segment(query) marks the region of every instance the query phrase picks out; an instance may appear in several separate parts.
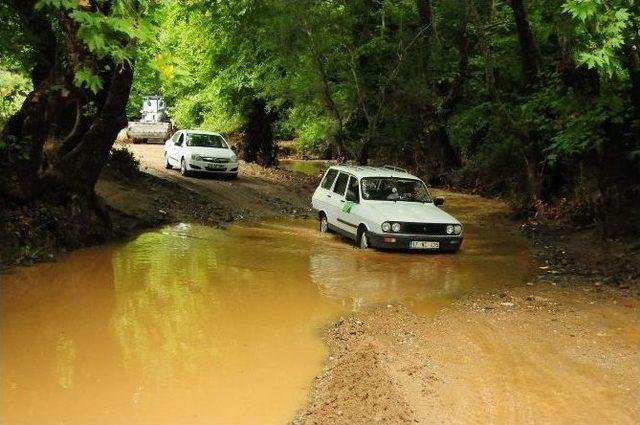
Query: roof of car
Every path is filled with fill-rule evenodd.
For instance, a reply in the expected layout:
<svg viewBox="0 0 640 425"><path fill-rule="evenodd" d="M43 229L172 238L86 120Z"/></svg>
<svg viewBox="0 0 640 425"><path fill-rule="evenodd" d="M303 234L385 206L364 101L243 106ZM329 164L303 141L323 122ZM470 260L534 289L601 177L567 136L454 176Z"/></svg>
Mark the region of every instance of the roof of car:
<svg viewBox="0 0 640 425"><path fill-rule="evenodd" d="M221 136L219 133L211 131L204 130L190 129L182 129L184 130L179 130L185 133L196 134L205 134Z"/></svg>
<svg viewBox="0 0 640 425"><path fill-rule="evenodd" d="M341 165L336 165L329 168L341 171L344 171L353 175L358 178L373 177L384 177L407 178L417 179L419 178L407 172L397 168L396 169L390 168L353 165Z"/></svg>

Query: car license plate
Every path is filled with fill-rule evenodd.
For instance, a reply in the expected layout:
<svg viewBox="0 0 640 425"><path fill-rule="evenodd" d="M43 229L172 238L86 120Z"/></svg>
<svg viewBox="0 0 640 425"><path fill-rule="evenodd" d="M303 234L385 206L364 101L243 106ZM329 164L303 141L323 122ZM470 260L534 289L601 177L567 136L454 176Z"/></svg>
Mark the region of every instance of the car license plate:
<svg viewBox="0 0 640 425"><path fill-rule="evenodd" d="M410 244L410 248L415 249L439 249L439 242L427 241L411 241Z"/></svg>
<svg viewBox="0 0 640 425"><path fill-rule="evenodd" d="M226 165L220 165L216 164L214 165L210 165L206 167L207 169L212 170L222 170L226 169Z"/></svg>

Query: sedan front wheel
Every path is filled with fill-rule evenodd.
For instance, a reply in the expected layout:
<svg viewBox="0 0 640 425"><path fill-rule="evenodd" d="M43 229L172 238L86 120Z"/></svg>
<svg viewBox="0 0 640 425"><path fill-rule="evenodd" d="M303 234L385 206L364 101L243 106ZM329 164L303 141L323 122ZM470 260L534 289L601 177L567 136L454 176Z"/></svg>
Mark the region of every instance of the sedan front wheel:
<svg viewBox="0 0 640 425"><path fill-rule="evenodd" d="M182 176L188 176L189 174L189 170L188 172L186 162L184 158L181 159L181 164L180 171Z"/></svg>

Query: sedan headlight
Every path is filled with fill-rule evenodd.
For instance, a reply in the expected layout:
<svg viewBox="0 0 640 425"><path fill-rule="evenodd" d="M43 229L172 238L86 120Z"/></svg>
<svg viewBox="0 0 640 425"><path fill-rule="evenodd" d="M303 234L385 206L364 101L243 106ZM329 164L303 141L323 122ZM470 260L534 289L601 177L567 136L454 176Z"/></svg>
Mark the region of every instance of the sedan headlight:
<svg viewBox="0 0 640 425"><path fill-rule="evenodd" d="M201 161L202 161L202 156L201 156L197 154L192 154L191 157L192 160Z"/></svg>
<svg viewBox="0 0 640 425"><path fill-rule="evenodd" d="M454 229L453 230L456 235L459 235L462 231L462 226L460 225L454 225Z"/></svg>
<svg viewBox="0 0 640 425"><path fill-rule="evenodd" d="M392 231L397 233L400 232L401 226L399 223L393 223L391 227Z"/></svg>
<svg viewBox="0 0 640 425"><path fill-rule="evenodd" d="M389 222L383 222L381 226L382 230L385 232L389 232L391 228L391 226Z"/></svg>
<svg viewBox="0 0 640 425"><path fill-rule="evenodd" d="M452 225L447 225L446 229L446 233L450 235L451 234L453 234L454 230L454 226Z"/></svg>

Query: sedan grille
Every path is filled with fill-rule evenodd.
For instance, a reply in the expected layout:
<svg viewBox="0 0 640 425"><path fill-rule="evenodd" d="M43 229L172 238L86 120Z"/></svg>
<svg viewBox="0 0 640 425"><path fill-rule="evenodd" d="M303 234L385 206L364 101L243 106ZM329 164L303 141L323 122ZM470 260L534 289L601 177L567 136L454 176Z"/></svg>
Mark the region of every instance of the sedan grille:
<svg viewBox="0 0 640 425"><path fill-rule="evenodd" d="M417 234L436 235L447 235L446 230L447 224L418 223L401 223L401 233Z"/></svg>
<svg viewBox="0 0 640 425"><path fill-rule="evenodd" d="M226 163L230 162L229 158L223 158L207 157L203 157L202 160L207 162L218 163Z"/></svg>

